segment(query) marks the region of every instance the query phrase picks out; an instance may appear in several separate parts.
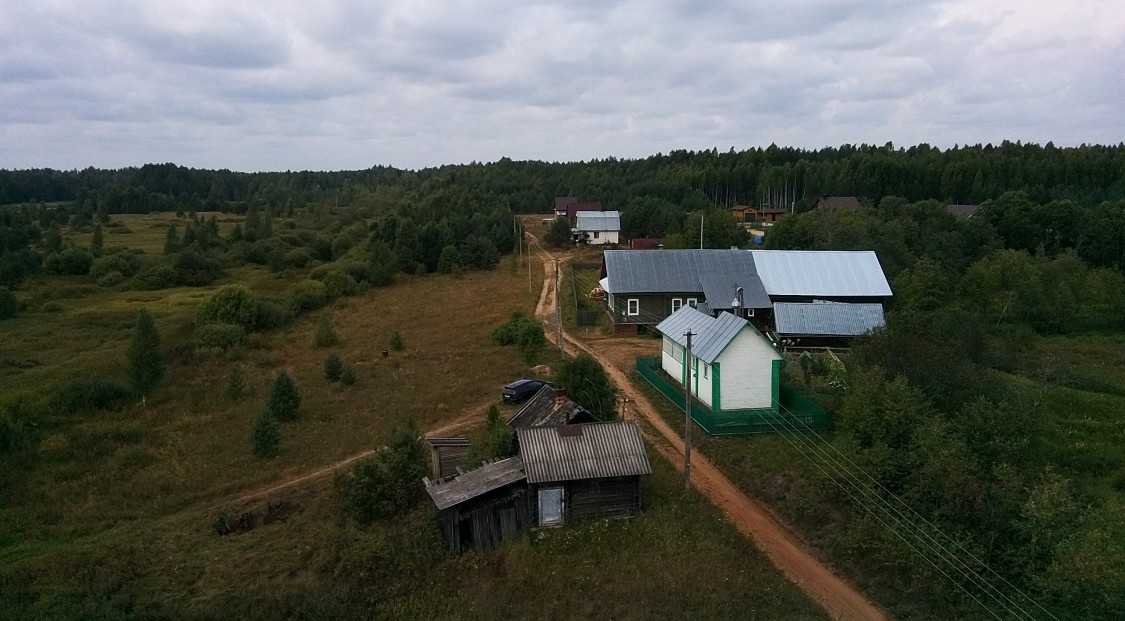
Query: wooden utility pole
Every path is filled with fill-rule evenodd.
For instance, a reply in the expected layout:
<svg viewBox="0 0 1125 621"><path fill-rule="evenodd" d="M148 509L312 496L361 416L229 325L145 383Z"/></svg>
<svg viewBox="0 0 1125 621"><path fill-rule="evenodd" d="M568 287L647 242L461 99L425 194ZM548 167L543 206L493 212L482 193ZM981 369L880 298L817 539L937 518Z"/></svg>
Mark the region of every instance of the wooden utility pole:
<svg viewBox="0 0 1125 621"><path fill-rule="evenodd" d="M521 229L521 239L527 238L527 255L528 277L529 294L533 292L532 281L532 277L531 244L530 237L527 236L526 230Z"/></svg>
<svg viewBox="0 0 1125 621"><path fill-rule="evenodd" d="M689 490L691 486L690 478L691 450L691 428L692 424L691 411L693 401L692 382L692 339L694 335L690 330L684 334L686 338L686 359L685 359L687 383L686 387L684 437L685 454L684 461L685 490Z"/></svg>
<svg viewBox="0 0 1125 621"><path fill-rule="evenodd" d="M563 339L563 333L562 310L560 295L560 285L559 281L560 277L560 261L557 257L555 260L555 275L554 290L556 311L557 343L561 353L565 358L565 351Z"/></svg>

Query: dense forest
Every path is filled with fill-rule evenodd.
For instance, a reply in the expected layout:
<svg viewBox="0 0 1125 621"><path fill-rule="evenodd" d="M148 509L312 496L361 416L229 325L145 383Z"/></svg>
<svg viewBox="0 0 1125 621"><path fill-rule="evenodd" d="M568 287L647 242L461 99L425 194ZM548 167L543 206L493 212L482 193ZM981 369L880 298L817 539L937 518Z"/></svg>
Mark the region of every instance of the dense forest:
<svg viewBox="0 0 1125 621"><path fill-rule="evenodd" d="M1125 608L1122 539L1115 529L1124 514L1125 454L1111 442L1121 434L1116 401L1125 396L1120 377L1099 370L1120 355L1125 308L1125 145L1064 148L1006 142L949 149L849 146L811 151L773 147L736 152L678 151L643 159L558 163L509 161L410 171L379 167L361 171L258 173L194 170L167 163L113 171L0 170L0 319L20 313L22 292L44 274L88 275L99 288L154 289L211 284L234 266L257 263L278 274L295 271L337 292L389 284L397 275L490 268L515 247L514 213L547 212L554 196L571 195L622 211L623 237L657 236L721 248L747 241L725 209L735 204L782 206L794 212L767 230L765 245L772 248L875 250L896 294L888 305L887 328L861 339L846 358L847 371L815 357L802 363L805 386L837 414L831 445L874 478L881 493L904 499L999 576L1067 618L1118 618ZM781 505L780 512L813 538L825 540L834 561L868 577L864 586L919 607L900 611L906 617L946 609L974 616L947 577L919 568L916 551L891 535L874 514L810 470ZM187 214L184 228L169 225L162 254L103 253L104 236L120 225L110 215L159 212ZM859 196L860 210L811 210L818 195ZM237 213L245 219L221 236L213 212ZM973 218L958 218L945 208L950 204L981 205ZM290 314L308 310L300 286L289 299ZM261 325L280 323L263 315Z"/></svg>

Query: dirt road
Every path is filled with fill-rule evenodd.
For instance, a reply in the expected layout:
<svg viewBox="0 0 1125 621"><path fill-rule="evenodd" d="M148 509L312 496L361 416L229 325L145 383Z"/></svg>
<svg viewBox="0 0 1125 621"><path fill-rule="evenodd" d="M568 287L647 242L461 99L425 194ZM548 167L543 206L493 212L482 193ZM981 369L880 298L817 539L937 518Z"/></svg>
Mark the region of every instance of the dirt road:
<svg viewBox="0 0 1125 621"><path fill-rule="evenodd" d="M779 570L828 612L831 618L845 620L885 620L890 618L888 614L866 598L812 555L787 527L781 523L766 509L741 491L699 451L692 451L692 484L705 496L723 510L740 531L749 536ZM682 439L664 420L645 396L633 384L627 374L636 353L634 343L612 344L610 340L588 346L564 332L565 348L569 353L587 352L599 361L630 404L632 416L643 419L656 433L645 433L653 446L682 472L684 447ZM555 273L554 258L537 244L537 248L543 258L545 282L535 314L552 325L554 306L553 294ZM554 330L548 329L548 339L555 340Z"/></svg>

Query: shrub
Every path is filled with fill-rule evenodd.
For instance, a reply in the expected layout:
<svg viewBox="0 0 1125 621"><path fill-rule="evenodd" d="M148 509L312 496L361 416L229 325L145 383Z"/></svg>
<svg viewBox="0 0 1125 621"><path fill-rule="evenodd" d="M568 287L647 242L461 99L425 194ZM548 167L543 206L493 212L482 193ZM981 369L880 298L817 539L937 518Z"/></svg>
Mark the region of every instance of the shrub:
<svg viewBox="0 0 1125 621"><path fill-rule="evenodd" d="M422 493L421 479L428 473L428 455L417 428L411 421L406 428L393 433L387 448L380 451L375 457L362 461L350 472L337 476L335 483L336 494L344 513L359 523L364 524L401 515L417 503Z"/></svg>
<svg viewBox="0 0 1125 621"><path fill-rule="evenodd" d="M295 420L301 401L301 396L294 382L285 370L280 370L271 386L266 408L270 412L279 420Z"/></svg>
<svg viewBox="0 0 1125 621"><path fill-rule="evenodd" d="M299 314L318 309L326 305L328 301L327 289L323 283L313 280L306 280L297 284L289 293L290 307L295 314Z"/></svg>
<svg viewBox="0 0 1125 621"><path fill-rule="evenodd" d="M350 386L355 384L357 380L356 374L350 365L344 365L340 375L340 381L343 385Z"/></svg>
<svg viewBox="0 0 1125 621"><path fill-rule="evenodd" d="M82 249L70 248L50 257L47 262L47 270L54 273L72 275L84 275L89 273L93 260L93 256L87 251Z"/></svg>
<svg viewBox="0 0 1125 621"><path fill-rule="evenodd" d="M239 367L235 366L231 371L229 375L225 393L227 398L231 400L236 400L242 396L245 390L245 382Z"/></svg>
<svg viewBox="0 0 1125 621"><path fill-rule="evenodd" d="M41 311L45 313L53 313L62 312L65 308L61 302L55 301L48 301L43 304L40 308Z"/></svg>
<svg viewBox="0 0 1125 621"><path fill-rule="evenodd" d="M120 272L114 271L106 274L96 280L99 287L109 288L119 285L125 281L125 276Z"/></svg>
<svg viewBox="0 0 1125 621"><path fill-rule="evenodd" d="M342 360L336 353L330 353L324 360L323 368L325 379L331 382L337 382L341 380L344 367Z"/></svg>
<svg viewBox="0 0 1125 621"><path fill-rule="evenodd" d="M222 275L223 271L218 261L210 257L190 250L179 253L174 260L173 267L177 275L177 282L186 286L205 286L210 284Z"/></svg>
<svg viewBox="0 0 1125 621"><path fill-rule="evenodd" d="M279 328L291 322L294 318L294 314L290 308L286 305L273 300L259 300L258 311L256 325L257 329L264 330Z"/></svg>
<svg viewBox="0 0 1125 621"><path fill-rule="evenodd" d="M339 338L333 328L329 315L325 314L320 317L314 339L314 345L319 348L328 347L339 343Z"/></svg>
<svg viewBox="0 0 1125 621"><path fill-rule="evenodd" d="M322 279L327 291L329 298L333 299L344 296L351 296L358 292L359 287L357 282L352 276L337 268L334 268L327 271Z"/></svg>
<svg viewBox="0 0 1125 621"><path fill-rule="evenodd" d="M176 285L178 281L178 275L173 267L165 263L161 263L149 267L141 271L134 279L134 284L138 289L147 290L157 290L172 287Z"/></svg>
<svg viewBox="0 0 1125 621"><path fill-rule="evenodd" d="M94 376L73 380L56 390L50 400L52 408L67 413L74 413L89 410L110 410L118 407L127 400L131 392L122 384L108 381L100 377Z"/></svg>
<svg viewBox="0 0 1125 621"><path fill-rule="evenodd" d="M143 309L138 315L132 331L131 339L127 351L127 372L130 385L137 394L145 395L158 385L164 375L165 365L163 353L160 348L160 336L151 315Z"/></svg>
<svg viewBox="0 0 1125 621"><path fill-rule="evenodd" d="M198 344L205 347L211 347L227 349L243 342L246 335L245 329L241 325L226 323L208 323L196 328L194 336Z"/></svg>
<svg viewBox="0 0 1125 621"><path fill-rule="evenodd" d="M198 318L201 323L233 324L241 327L247 331L253 330L258 323L259 315L259 301L247 287L240 285L228 285L221 288L204 302L199 311Z"/></svg>
<svg viewBox="0 0 1125 621"><path fill-rule="evenodd" d="M119 255L106 255L93 260L89 270L89 274L94 280L99 282L108 275L113 273L117 273L122 276L126 276L132 274L132 267L126 259Z"/></svg>
<svg viewBox="0 0 1125 621"><path fill-rule="evenodd" d="M461 267L460 255L456 247L452 245L447 245L442 250L440 254L437 266L437 270L441 273L446 274L459 270Z"/></svg>
<svg viewBox="0 0 1125 621"><path fill-rule="evenodd" d="M16 317L19 313L21 309L21 305L13 293L6 288L0 287L0 320L12 318Z"/></svg>
<svg viewBox="0 0 1125 621"><path fill-rule="evenodd" d="M301 248L297 248L288 252L285 256L285 264L294 268L304 268L309 262L311 257L307 251Z"/></svg>
<svg viewBox="0 0 1125 621"><path fill-rule="evenodd" d="M281 433L277 420L267 408L259 414L252 431L251 440L254 455L264 458L276 457L279 452Z"/></svg>
<svg viewBox="0 0 1125 621"><path fill-rule="evenodd" d="M546 344L546 338L542 324L533 318L528 317L520 311L515 311L509 320L495 329L491 336L493 341L503 346L515 345L521 353L528 364L532 364L538 358Z"/></svg>
<svg viewBox="0 0 1125 621"><path fill-rule="evenodd" d="M398 330L393 330L389 336L389 345L392 350L397 351L402 351L405 346L404 340L401 334Z"/></svg>

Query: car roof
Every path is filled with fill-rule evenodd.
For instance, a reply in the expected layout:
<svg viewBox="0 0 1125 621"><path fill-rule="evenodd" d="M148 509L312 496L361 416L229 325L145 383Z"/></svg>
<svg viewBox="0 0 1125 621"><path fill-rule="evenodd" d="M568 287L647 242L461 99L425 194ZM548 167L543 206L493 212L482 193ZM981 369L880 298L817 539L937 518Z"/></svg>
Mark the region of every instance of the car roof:
<svg viewBox="0 0 1125 621"><path fill-rule="evenodd" d="M529 383L541 383L541 380L527 379L522 379L511 382L504 388L514 388L522 386Z"/></svg>

